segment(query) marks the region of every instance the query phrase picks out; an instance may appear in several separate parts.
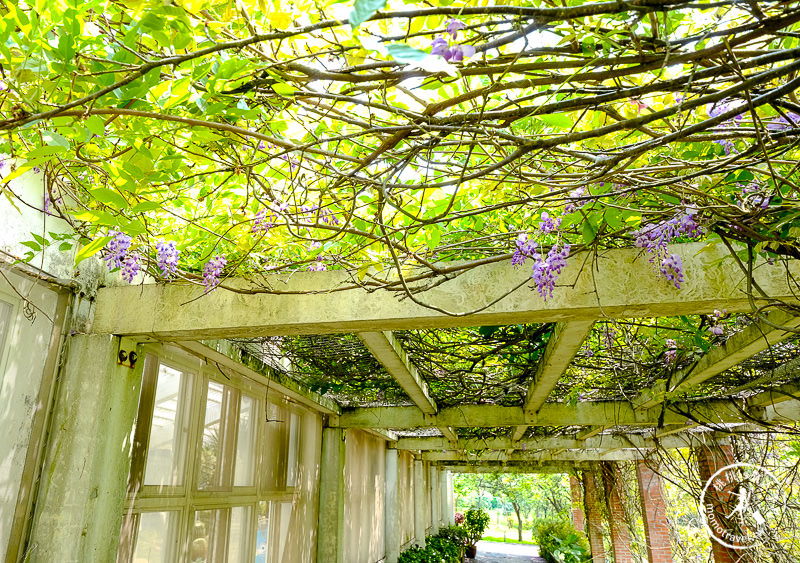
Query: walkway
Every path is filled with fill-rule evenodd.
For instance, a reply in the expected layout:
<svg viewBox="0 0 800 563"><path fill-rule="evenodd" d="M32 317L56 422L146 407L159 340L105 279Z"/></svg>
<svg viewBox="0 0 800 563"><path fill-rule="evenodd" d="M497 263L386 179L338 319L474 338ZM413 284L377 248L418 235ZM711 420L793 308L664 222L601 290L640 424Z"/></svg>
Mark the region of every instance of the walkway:
<svg viewBox="0 0 800 563"><path fill-rule="evenodd" d="M478 549L477 556L474 563L545 563L544 559L538 557L538 547L526 544L505 543L480 541L477 545Z"/></svg>

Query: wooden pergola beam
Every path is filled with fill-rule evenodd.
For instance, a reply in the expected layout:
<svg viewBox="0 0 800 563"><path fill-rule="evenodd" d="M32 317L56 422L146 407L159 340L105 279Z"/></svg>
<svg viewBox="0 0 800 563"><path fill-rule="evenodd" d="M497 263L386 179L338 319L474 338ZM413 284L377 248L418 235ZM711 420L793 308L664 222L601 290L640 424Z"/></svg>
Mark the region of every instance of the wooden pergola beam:
<svg viewBox="0 0 800 563"><path fill-rule="evenodd" d="M563 283L546 302L529 288L530 269L513 267L509 261L481 265L430 288L423 294L426 306L398 298L398 292L343 288L355 285L349 272L294 272L287 275L265 276L254 281L231 279L223 283L232 290L219 288L205 295L203 285L179 283L107 287L98 290L95 314L91 330L95 333L150 336L170 340L385 331L389 330L551 322L591 321L601 318L623 318L704 313L723 308L732 313L751 311L744 274L732 260L724 260L729 253L722 245L694 243L670 246L670 251L682 256L686 279L680 290L653 273L651 264L635 249L613 249L598 252L591 267L584 267L584 255L571 256L561 276ZM753 273L755 283L772 298L798 302L789 280L800 276L800 261L789 261L789 273L783 267L755 267ZM259 293L266 288L277 293Z"/></svg>
<svg viewBox="0 0 800 563"><path fill-rule="evenodd" d="M557 323L545 349L544 353L537 367L533 380L529 386L523 408L526 413L536 413L546 401L549 396L586 339L595 321L574 321L565 323ZM523 436L528 426L519 426L515 428L513 438L519 441Z"/></svg>
<svg viewBox="0 0 800 563"><path fill-rule="evenodd" d="M579 426L656 426L695 423L712 425L751 422L766 413L763 417L764 422L783 422L800 420L800 401L789 401L782 403L779 411L760 408L743 413L743 405L738 401L722 399L680 403L671 403L662 410L661 406L646 410L635 409L629 401L584 402L573 405L561 403L546 403L536 415L526 415L521 407L509 407L493 405L464 405L442 409L435 415L426 415L416 407L376 407L345 410L340 416L331 418L331 425L344 427L406 429L447 426L456 428L463 427L552 426L562 426L566 423Z"/></svg>
<svg viewBox="0 0 800 563"><path fill-rule="evenodd" d="M693 365L679 373L674 379L678 383L668 390L663 382L654 389L645 392L633 401L636 407L642 409L650 408L672 398L682 395L716 375L767 349L771 346L795 334L792 330L800 327L800 316L794 316L782 311L772 311L765 316L768 322L758 321L732 336L722 345L713 347Z"/></svg>

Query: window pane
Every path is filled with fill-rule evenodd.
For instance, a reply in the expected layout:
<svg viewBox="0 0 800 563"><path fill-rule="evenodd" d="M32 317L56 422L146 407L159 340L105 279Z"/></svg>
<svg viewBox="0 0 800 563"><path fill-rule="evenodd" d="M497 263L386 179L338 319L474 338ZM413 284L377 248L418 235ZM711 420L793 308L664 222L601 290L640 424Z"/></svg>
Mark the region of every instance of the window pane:
<svg viewBox="0 0 800 563"><path fill-rule="evenodd" d="M297 481L298 459L299 435L300 427L299 429L300 418L296 413L292 412L289 418L289 437L287 463L286 487L295 487Z"/></svg>
<svg viewBox="0 0 800 563"><path fill-rule="evenodd" d="M267 557L269 537L269 503L265 501L260 501L257 506L256 548L255 549L255 563L267 563Z"/></svg>
<svg viewBox="0 0 800 563"><path fill-rule="evenodd" d="M234 484L236 486L253 486L253 472L255 456L256 421L257 407L256 399L242 394L239 417Z"/></svg>
<svg viewBox="0 0 800 563"><path fill-rule="evenodd" d="M192 542L190 548L190 562L195 563L223 562L224 558L229 514L229 510L206 510L195 512L195 518L193 529Z"/></svg>
<svg viewBox="0 0 800 563"><path fill-rule="evenodd" d="M228 563L245 563L250 529L250 514L251 512L249 507L235 507L231 509L230 526L230 530L228 536Z"/></svg>
<svg viewBox="0 0 800 563"><path fill-rule="evenodd" d="M224 410L227 392L223 385L215 382L209 382L205 410L205 417L200 454L198 477L198 489L218 487L223 484L221 473L221 443L223 436L222 417Z"/></svg>
<svg viewBox="0 0 800 563"><path fill-rule="evenodd" d="M274 561L284 561L285 551L288 535L289 528L291 521L293 506L292 502L280 502L275 507L280 509L280 513L278 545L276 546L277 559Z"/></svg>
<svg viewBox="0 0 800 563"><path fill-rule="evenodd" d="M133 559L134 563L165 563L173 561L172 550L175 524L178 512L148 512L140 515L135 549Z"/></svg>
<svg viewBox="0 0 800 563"><path fill-rule="evenodd" d="M185 443L180 416L183 409L180 397L186 379L183 373L165 365L160 365L159 369L148 448L144 485L175 486L182 484L183 464L183 454L181 445Z"/></svg>
<svg viewBox="0 0 800 563"><path fill-rule="evenodd" d="M10 303L0 300L0 367L2 363L7 335L9 331L11 323L11 315L13 311L13 307Z"/></svg>

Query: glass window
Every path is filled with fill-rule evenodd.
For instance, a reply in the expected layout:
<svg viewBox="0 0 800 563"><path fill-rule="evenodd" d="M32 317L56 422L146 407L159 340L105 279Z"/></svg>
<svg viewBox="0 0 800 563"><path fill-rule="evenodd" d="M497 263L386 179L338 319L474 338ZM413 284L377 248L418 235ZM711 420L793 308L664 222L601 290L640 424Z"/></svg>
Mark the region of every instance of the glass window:
<svg viewBox="0 0 800 563"><path fill-rule="evenodd" d="M138 517L137 539L133 556L133 561L137 563L168 563L174 560L173 553L175 524L177 520L177 512L168 512L149 512L141 513Z"/></svg>
<svg viewBox="0 0 800 563"><path fill-rule="evenodd" d="M238 424L234 486L252 486L254 482L254 467L256 447L256 432L257 400L242 394L241 399Z"/></svg>
<svg viewBox="0 0 800 563"><path fill-rule="evenodd" d="M270 504L266 501L259 501L257 507L256 537L255 556L255 563L267 563L267 557L269 541L269 510Z"/></svg>
<svg viewBox="0 0 800 563"><path fill-rule="evenodd" d="M186 378L183 372L163 364L159 366L148 446L144 485L177 486L182 484L184 461L183 450L186 430L182 418L185 402L181 400Z"/></svg>
<svg viewBox="0 0 800 563"><path fill-rule="evenodd" d="M203 489L219 487L225 484L223 472L224 460L224 446L228 404L230 391L221 384L212 381L208 384L205 410L205 414L199 458L198 479L198 488Z"/></svg>
<svg viewBox="0 0 800 563"><path fill-rule="evenodd" d="M247 546L251 527L250 516L251 512L250 507L242 506L236 506L229 509L205 510L195 512L192 537L190 548L190 562L195 563L205 563L218 562L237 563L246 561Z"/></svg>
<svg viewBox="0 0 800 563"><path fill-rule="evenodd" d="M250 507L239 506L231 508L230 527L228 537L228 563L244 563L249 559L246 557L251 528Z"/></svg>

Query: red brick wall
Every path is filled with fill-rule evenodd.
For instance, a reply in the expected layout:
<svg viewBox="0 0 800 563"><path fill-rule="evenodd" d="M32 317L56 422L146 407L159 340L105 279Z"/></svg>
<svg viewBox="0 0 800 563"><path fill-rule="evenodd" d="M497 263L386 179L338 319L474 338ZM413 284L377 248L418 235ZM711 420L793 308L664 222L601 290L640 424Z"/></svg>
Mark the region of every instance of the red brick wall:
<svg viewBox="0 0 800 563"><path fill-rule="evenodd" d="M569 476L572 507L572 518L573 524L578 531L585 532L585 517L583 509L583 494L581 484L575 476L571 475Z"/></svg>
<svg viewBox="0 0 800 563"><path fill-rule="evenodd" d="M731 445L705 445L694 448L700 477L703 485L710 479L712 475L725 466L735 462ZM711 538L712 551L715 563L738 563L745 554L726 547ZM716 495L721 502L727 502L726 496L731 496L729 491L720 491L716 492L710 488L706 495ZM723 522L727 520L725 509L715 511L716 517Z"/></svg>
<svg viewBox="0 0 800 563"><path fill-rule="evenodd" d="M645 461L638 461L636 467L640 501L642 510L646 544L649 563L672 563L673 559L670 541L670 531L666 513L666 508L663 493L661 477L650 468Z"/></svg>
<svg viewBox="0 0 800 563"><path fill-rule="evenodd" d="M603 529L602 510L600 504L600 496L596 477L594 471L583 471L583 479L585 498L585 511L588 523L588 534L593 563L605 563L606 559L603 543Z"/></svg>
<svg viewBox="0 0 800 563"><path fill-rule="evenodd" d="M615 563L633 563L630 547L631 543L631 536L624 508L624 502L625 496L623 484L623 476L620 464L612 462L603 462L602 467L602 474L605 487L609 518L610 530Z"/></svg>

